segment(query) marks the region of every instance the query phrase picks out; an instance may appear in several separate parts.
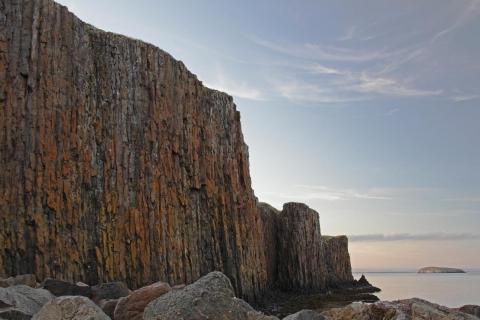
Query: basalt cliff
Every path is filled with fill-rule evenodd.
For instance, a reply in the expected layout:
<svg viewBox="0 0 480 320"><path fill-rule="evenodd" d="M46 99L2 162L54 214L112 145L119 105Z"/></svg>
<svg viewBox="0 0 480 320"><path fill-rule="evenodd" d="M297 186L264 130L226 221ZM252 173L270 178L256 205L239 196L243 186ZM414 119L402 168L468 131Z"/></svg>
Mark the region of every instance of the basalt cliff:
<svg viewBox="0 0 480 320"><path fill-rule="evenodd" d="M347 238L321 238L318 213L301 204L287 204L281 212L257 203L251 184L247 146L243 140L239 113L230 95L206 88L181 62L154 46L134 39L99 30L81 21L64 7L50 0L0 0L0 277L33 272L39 280L48 277L91 284L120 279L133 289L160 280L172 284L191 283L213 270L222 271L228 276L237 294L249 300L257 300L269 287L278 286L286 290L315 291L352 281Z"/></svg>

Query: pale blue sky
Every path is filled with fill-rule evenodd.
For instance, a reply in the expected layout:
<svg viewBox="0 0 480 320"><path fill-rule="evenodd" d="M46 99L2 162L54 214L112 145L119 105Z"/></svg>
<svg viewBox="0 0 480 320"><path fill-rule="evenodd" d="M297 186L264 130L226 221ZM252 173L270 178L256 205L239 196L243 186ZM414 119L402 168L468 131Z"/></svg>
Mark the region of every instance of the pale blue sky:
<svg viewBox="0 0 480 320"><path fill-rule="evenodd" d="M250 148L251 173L255 192L259 199L278 207L288 201L304 201L320 213L323 233L361 235L350 238L354 267L368 267L384 260L410 268L431 262L470 267L480 267L480 51L480 0L314 1L191 1L61 0L75 13L84 20L106 30L124 34L153 43L184 62L206 85L232 94L241 113L245 139ZM396 262L392 257L409 253L416 258Z"/></svg>

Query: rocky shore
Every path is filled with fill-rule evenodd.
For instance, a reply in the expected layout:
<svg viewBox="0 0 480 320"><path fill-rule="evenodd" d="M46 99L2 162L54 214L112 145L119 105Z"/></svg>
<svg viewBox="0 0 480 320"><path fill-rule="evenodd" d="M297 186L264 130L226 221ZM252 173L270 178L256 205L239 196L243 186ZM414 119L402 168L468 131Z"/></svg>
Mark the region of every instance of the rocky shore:
<svg viewBox="0 0 480 320"><path fill-rule="evenodd" d="M158 282L132 291L122 282L110 282L91 286L81 283L75 284L59 280L47 279L38 285L33 275L23 275L0 280L3 287L0 288L0 319L11 320L105 320L109 319L120 320L215 320L277 320L281 318L285 320L345 320L356 319L387 320L431 320L435 319L456 320L472 320L477 318L480 313L480 307L470 305L455 309L446 308L420 299L413 299L389 302L364 299L365 302L353 302L346 300L338 300L337 293L319 296L309 296L322 304L313 305L315 310L298 310L302 302L312 307L306 296L297 296L297 310L289 312L285 307L283 311L269 312L257 311L245 301L236 297L230 279L220 272L211 272L190 285L171 286L163 282Z"/></svg>

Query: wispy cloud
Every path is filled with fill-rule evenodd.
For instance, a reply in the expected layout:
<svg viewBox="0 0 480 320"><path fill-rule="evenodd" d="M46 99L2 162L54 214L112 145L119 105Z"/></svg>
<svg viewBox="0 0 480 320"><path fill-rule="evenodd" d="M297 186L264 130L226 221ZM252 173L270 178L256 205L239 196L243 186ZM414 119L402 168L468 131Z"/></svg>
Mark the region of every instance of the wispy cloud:
<svg viewBox="0 0 480 320"><path fill-rule="evenodd" d="M456 29L462 26L467 22L473 17L477 16L480 11L480 1L476 0L471 0L466 2L466 4L462 9L460 13L451 21L449 25L434 35L431 41L432 43L447 35L452 32Z"/></svg>
<svg viewBox="0 0 480 320"><path fill-rule="evenodd" d="M460 95L454 96L450 99L453 101L458 103L459 102L463 102L475 100L480 99L480 95L476 94L473 94L469 95Z"/></svg>
<svg viewBox="0 0 480 320"><path fill-rule="evenodd" d="M269 193L270 196L274 196L286 200L293 201L291 200L302 201L314 200L333 201L363 200L390 200L391 198L387 196L373 193L368 190L365 191L352 189L345 189L333 188L325 186L299 185L294 186L295 191L290 194Z"/></svg>
<svg viewBox="0 0 480 320"><path fill-rule="evenodd" d="M432 233L414 234L409 233L387 234L374 234L352 235L347 236L351 242L380 242L403 241L452 241L471 240L475 240L480 239L480 234L464 233L447 233L440 232L436 233Z"/></svg>
<svg viewBox="0 0 480 320"><path fill-rule="evenodd" d="M228 77L222 67L217 67L217 72L216 72L212 81L206 81L205 84L208 87L221 91L225 92L235 97L246 99L259 101L263 101L267 100L259 89L255 88L250 85L245 81L237 81L234 79Z"/></svg>
<svg viewBox="0 0 480 320"><path fill-rule="evenodd" d="M255 44L278 53L285 54L289 56L298 58L322 61L353 62L364 62L381 59L389 56L392 53L382 50L374 51L353 49L316 43L293 44L285 43L280 44L257 37L250 37Z"/></svg>
<svg viewBox="0 0 480 320"><path fill-rule="evenodd" d="M400 109L398 108L394 108L390 109L389 111L387 111L385 115L387 116L391 116L396 113L400 111Z"/></svg>

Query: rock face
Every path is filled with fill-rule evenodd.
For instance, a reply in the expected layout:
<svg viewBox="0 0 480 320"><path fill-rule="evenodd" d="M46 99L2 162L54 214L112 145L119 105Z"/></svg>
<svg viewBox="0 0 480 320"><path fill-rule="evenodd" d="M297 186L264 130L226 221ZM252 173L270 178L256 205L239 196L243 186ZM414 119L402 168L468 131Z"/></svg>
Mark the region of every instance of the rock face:
<svg viewBox="0 0 480 320"><path fill-rule="evenodd" d="M456 268L440 267L425 267L418 270L418 273L465 273L465 271L461 269Z"/></svg>
<svg viewBox="0 0 480 320"><path fill-rule="evenodd" d="M33 272L40 280L49 277L92 284L125 278L129 287L135 288L160 280L173 284L190 283L213 269L227 273L238 295L254 300L266 286L266 276L261 223L251 185L247 147L243 140L239 114L230 96L207 88L178 61L154 46L122 36L101 31L79 20L64 7L49 0L3 0L0 5L0 213L0 276Z"/></svg>
<svg viewBox="0 0 480 320"><path fill-rule="evenodd" d="M6 288L0 288L0 319L29 319L41 309L43 305L44 305L54 298L52 294L46 290L42 289L35 289L25 285L17 285Z"/></svg>
<svg viewBox="0 0 480 320"><path fill-rule="evenodd" d="M31 319L33 320L110 320L110 318L94 303L86 297L78 296L62 296L55 299L44 305L40 311Z"/></svg>
<svg viewBox="0 0 480 320"><path fill-rule="evenodd" d="M323 256L319 217L318 213L304 204L298 203L286 203L278 217L278 241L277 245L278 255L278 284L281 289L289 291L294 291L315 292L326 288L326 265Z"/></svg>
<svg viewBox="0 0 480 320"><path fill-rule="evenodd" d="M280 236L278 233L278 218L280 213L278 210L266 203L258 203L258 207L260 215L262 222L263 229L264 247L266 262L266 266L267 280L270 285L274 285L277 280L278 265L279 261L277 257L279 254L277 246L278 238Z"/></svg>
<svg viewBox="0 0 480 320"><path fill-rule="evenodd" d="M190 320L223 319L228 320L278 320L277 318L264 315L256 311L244 301L235 297L232 286L228 278L220 272L211 272L194 283L187 286L183 289L171 291L155 300L150 303L145 310L144 315L144 320L175 320L179 319Z"/></svg>
<svg viewBox="0 0 480 320"><path fill-rule="evenodd" d="M335 308L322 313L327 320L342 320L359 319L382 320L471 320L479 319L469 314L445 307L417 298L402 300L390 302L381 301L376 303L371 304L355 302L343 308Z"/></svg>
<svg viewBox="0 0 480 320"><path fill-rule="evenodd" d="M345 236L322 236L322 244L323 256L326 264L327 280L327 285L330 287L334 287L352 283L354 280L352 273L349 251L348 250L348 238Z"/></svg>

